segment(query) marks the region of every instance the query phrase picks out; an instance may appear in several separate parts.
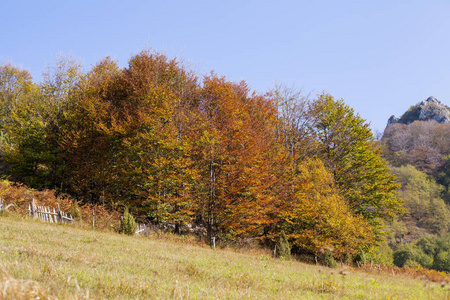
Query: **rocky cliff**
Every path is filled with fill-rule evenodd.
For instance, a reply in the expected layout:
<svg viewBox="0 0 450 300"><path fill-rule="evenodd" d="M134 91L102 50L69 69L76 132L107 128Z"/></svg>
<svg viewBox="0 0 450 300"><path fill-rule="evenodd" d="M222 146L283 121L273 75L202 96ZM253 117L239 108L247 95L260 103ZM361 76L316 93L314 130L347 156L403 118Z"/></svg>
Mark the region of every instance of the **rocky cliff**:
<svg viewBox="0 0 450 300"><path fill-rule="evenodd" d="M432 96L425 100L415 105L410 107L400 118L393 116L389 117L388 124L397 123L409 124L415 121L424 121L433 120L439 123L450 124L450 108L434 97Z"/></svg>

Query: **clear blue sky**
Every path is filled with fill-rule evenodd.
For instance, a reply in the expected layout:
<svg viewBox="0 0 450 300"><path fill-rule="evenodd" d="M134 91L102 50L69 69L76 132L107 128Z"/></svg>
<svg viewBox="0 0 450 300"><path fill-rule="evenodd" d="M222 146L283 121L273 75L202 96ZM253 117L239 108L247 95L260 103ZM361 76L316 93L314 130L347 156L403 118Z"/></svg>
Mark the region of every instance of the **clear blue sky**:
<svg viewBox="0 0 450 300"><path fill-rule="evenodd" d="M377 130L383 130L390 115L400 115L410 106L432 95L450 106L450 1L310 1L169 1L145 1L141 0L115 1L72 1L0 0L0 63L10 62L30 71L37 82L46 65L58 54L70 54L79 59L87 69L105 56L112 56L124 67L131 56L149 47L159 52L164 52L171 58L176 56L189 62L196 71L206 75L211 69L233 81L246 80L252 88L263 93L277 83L283 83L301 88L305 94L326 91L338 98L342 98Z"/></svg>

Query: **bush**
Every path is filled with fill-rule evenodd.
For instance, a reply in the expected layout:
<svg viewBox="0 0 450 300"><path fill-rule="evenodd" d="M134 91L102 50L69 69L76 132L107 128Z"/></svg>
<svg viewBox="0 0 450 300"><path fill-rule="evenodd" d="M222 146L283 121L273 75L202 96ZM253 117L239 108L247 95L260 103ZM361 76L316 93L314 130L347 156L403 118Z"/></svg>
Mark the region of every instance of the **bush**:
<svg viewBox="0 0 450 300"><path fill-rule="evenodd" d="M375 264L379 264L383 265L392 266L394 265L393 260L393 256L394 252L390 247L387 242L383 242L383 243L379 245L376 247L372 248L366 257L366 261L371 262Z"/></svg>
<svg viewBox="0 0 450 300"><path fill-rule="evenodd" d="M279 237L278 242L276 246L276 253L278 257L289 260L291 259L291 250L288 239L283 230L281 233Z"/></svg>
<svg viewBox="0 0 450 300"><path fill-rule="evenodd" d="M398 250L394 252L393 259L395 265L399 267L404 267L407 261L410 260L411 253L410 252L408 249L401 249L403 250Z"/></svg>
<svg viewBox="0 0 450 300"><path fill-rule="evenodd" d="M136 231L137 227L137 225L135 221L133 216L129 213L128 207L126 207L124 213L121 225L121 232L125 234L132 235L134 235Z"/></svg>
<svg viewBox="0 0 450 300"><path fill-rule="evenodd" d="M433 264L433 268L439 271L441 271L450 272L450 252L448 251L440 251L436 256Z"/></svg>
<svg viewBox="0 0 450 300"><path fill-rule="evenodd" d="M345 253L343 257L343 263L345 264L349 262L351 258L351 255L349 253Z"/></svg>
<svg viewBox="0 0 450 300"><path fill-rule="evenodd" d="M361 250L359 253L354 259L355 262L359 262L363 264L366 264L367 262L367 256L365 252Z"/></svg>
<svg viewBox="0 0 450 300"><path fill-rule="evenodd" d="M337 264L333 256L331 251L330 250L326 250L324 253L323 260L324 265L331 268L336 268Z"/></svg>
<svg viewBox="0 0 450 300"><path fill-rule="evenodd" d="M420 265L428 268L432 267L433 262L433 258L431 255L427 255L421 248L414 244L410 244L394 252L394 264L399 267L405 267L403 266L413 267L417 267L420 263Z"/></svg>

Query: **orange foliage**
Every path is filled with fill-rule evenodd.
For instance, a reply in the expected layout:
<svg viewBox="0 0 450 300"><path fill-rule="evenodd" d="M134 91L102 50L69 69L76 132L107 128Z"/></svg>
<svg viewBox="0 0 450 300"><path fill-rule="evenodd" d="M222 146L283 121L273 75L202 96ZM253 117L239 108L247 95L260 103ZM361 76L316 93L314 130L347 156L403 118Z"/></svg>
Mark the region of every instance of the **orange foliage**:
<svg viewBox="0 0 450 300"><path fill-rule="evenodd" d="M401 274L411 276L416 278L425 279L435 282L446 282L446 283L450 282L450 277L448 273L429 269L420 266L420 265L416 268L411 268L407 266L402 267L402 268L394 266L394 267L389 266L385 265L372 265L369 263L364 264L360 264L361 268L368 273L384 273L387 275L395 276Z"/></svg>
<svg viewBox="0 0 450 300"><path fill-rule="evenodd" d="M35 199L35 205L38 205L56 209L58 203L61 210L67 213L71 214L76 201L73 198L56 196L54 190L48 190L38 191L30 189L25 186L20 184L16 184L6 181L0 181L0 198L4 200L6 206L13 203L15 207L10 209L24 216L29 214L29 206L32 202L32 199ZM120 220L120 216L119 212L107 210L105 206L94 206L87 204L85 205L80 205L79 210L81 214L81 220L90 224L92 217L92 210L94 207L95 213L95 223L97 228L109 228L116 225Z"/></svg>
<svg viewBox="0 0 450 300"><path fill-rule="evenodd" d="M273 199L270 189L273 183L272 168L277 163L274 159L277 147L274 137L276 118L276 110L273 104L263 97L255 95L249 96L249 89L245 83L235 84L213 74L205 78L201 96L198 131L202 133L197 138L194 158L198 164L202 173L201 180L207 192L200 195L206 209L204 213L211 234L211 225L215 224L215 229L228 233L234 236L250 236L261 235L265 226L272 222L267 216L267 211Z"/></svg>

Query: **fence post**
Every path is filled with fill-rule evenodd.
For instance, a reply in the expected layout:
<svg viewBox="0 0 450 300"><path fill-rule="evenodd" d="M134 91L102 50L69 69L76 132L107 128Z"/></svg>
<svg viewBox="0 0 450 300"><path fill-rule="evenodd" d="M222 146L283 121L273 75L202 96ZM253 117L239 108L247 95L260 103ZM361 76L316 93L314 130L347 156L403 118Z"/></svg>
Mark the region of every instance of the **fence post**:
<svg viewBox="0 0 450 300"><path fill-rule="evenodd" d="M47 210L50 221L50 223L54 223L54 219L52 213L51 215L51 211L50 207L47 207Z"/></svg>
<svg viewBox="0 0 450 300"><path fill-rule="evenodd" d="M34 215L36 214L35 209L35 200L33 197L31 207L31 214L33 217L33 218L37 217Z"/></svg>
<svg viewBox="0 0 450 300"><path fill-rule="evenodd" d="M62 222L62 215L60 210L59 203L57 203L57 212L58 220L61 224Z"/></svg>
<svg viewBox="0 0 450 300"><path fill-rule="evenodd" d="M50 216L47 214L47 209L44 205L43 209L44 213L44 219L46 222L50 222L48 217Z"/></svg>
<svg viewBox="0 0 450 300"><path fill-rule="evenodd" d="M92 210L92 224L94 230L95 228L95 216L94 207Z"/></svg>

